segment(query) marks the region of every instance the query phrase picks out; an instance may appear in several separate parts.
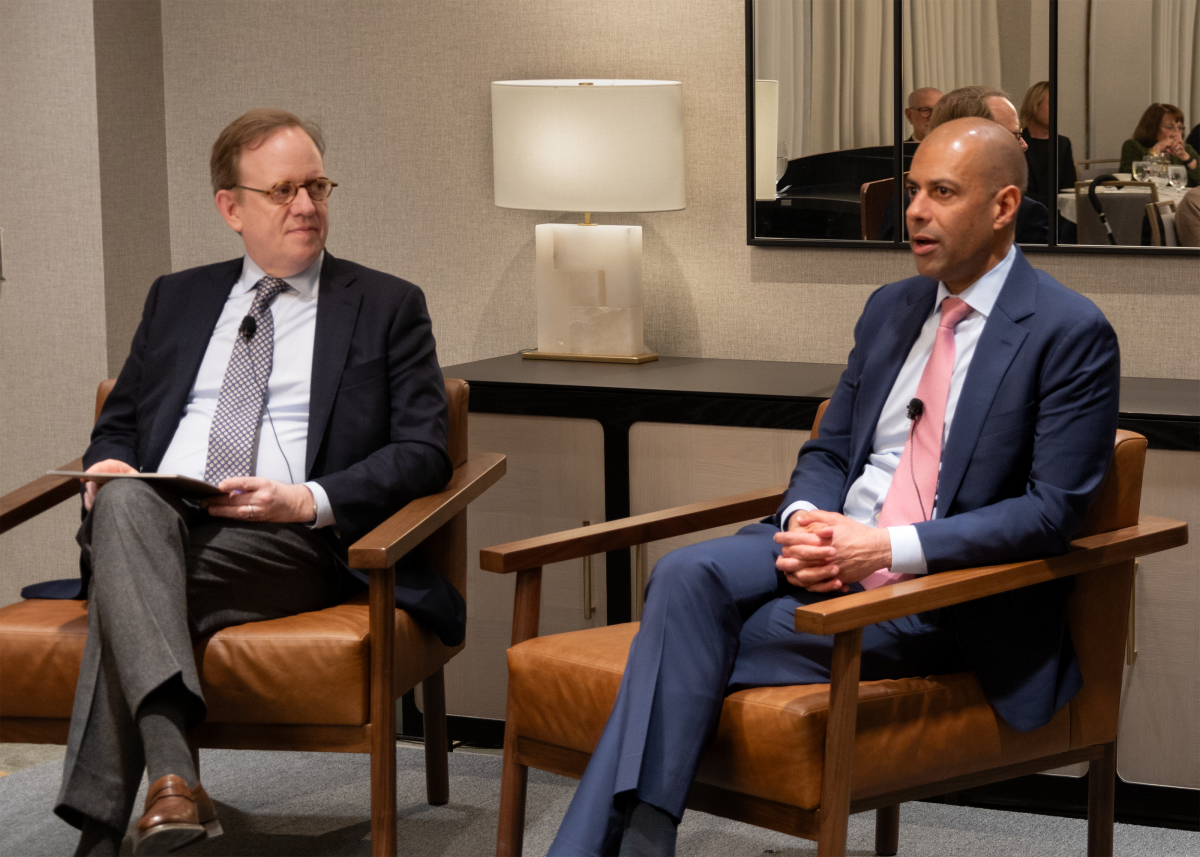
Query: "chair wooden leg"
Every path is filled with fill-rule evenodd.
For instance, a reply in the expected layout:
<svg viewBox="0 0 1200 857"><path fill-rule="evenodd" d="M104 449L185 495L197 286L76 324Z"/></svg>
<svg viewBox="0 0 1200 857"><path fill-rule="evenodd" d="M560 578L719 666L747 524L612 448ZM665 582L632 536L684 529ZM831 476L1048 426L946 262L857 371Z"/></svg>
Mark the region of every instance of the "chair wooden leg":
<svg viewBox="0 0 1200 857"><path fill-rule="evenodd" d="M875 850L878 857L892 857L897 854L898 850L900 804L877 808L876 814Z"/></svg>
<svg viewBox="0 0 1200 857"><path fill-rule="evenodd" d="M497 847L497 857L521 857L523 846L528 770L527 766L518 764L516 760L515 745L516 728L512 714L512 701L510 695L504 741Z"/></svg>
<svg viewBox="0 0 1200 857"><path fill-rule="evenodd" d="M862 630L859 628L835 634L831 668L830 703L825 752L818 834L818 857L841 857L845 856L851 789L851 774L854 745L861 657Z"/></svg>
<svg viewBox="0 0 1200 857"><path fill-rule="evenodd" d="M425 709L423 717L425 741L425 758L428 804L435 806L445 805L449 800L448 761L449 742L445 698L444 668L440 668L422 682Z"/></svg>
<svg viewBox="0 0 1200 857"><path fill-rule="evenodd" d="M372 570L369 584L370 674L371 759L371 857L395 857L397 850L396 761L396 723L394 681L394 638L395 606L394 597L395 575L393 566L383 570Z"/></svg>
<svg viewBox="0 0 1200 857"><path fill-rule="evenodd" d="M1116 757L1115 742L1105 745L1103 757L1090 761L1088 780L1088 857L1112 857L1116 769L1115 765Z"/></svg>

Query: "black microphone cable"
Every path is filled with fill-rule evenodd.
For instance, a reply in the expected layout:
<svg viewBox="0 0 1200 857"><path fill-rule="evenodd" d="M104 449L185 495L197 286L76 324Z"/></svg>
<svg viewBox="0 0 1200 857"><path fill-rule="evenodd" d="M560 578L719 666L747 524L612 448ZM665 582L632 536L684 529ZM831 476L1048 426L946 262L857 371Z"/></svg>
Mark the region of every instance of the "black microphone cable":
<svg viewBox="0 0 1200 857"><path fill-rule="evenodd" d="M925 511L923 501L920 494L919 485L915 477L915 468L913 459L915 458L915 443L913 443L913 435L917 423L923 415L924 409L924 404L922 400L914 397L909 403L907 409L907 416L910 421L910 429L908 442L911 446L910 463L910 477L915 488L922 513L923 519L928 522L929 518Z"/></svg>

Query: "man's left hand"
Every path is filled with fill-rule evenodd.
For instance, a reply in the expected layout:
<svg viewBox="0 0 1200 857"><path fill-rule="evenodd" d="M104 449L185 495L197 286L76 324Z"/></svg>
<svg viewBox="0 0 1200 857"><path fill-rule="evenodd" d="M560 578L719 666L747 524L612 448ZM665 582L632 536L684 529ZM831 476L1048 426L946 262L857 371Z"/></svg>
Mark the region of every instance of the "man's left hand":
<svg viewBox="0 0 1200 857"><path fill-rule="evenodd" d="M854 521L840 514L816 510L802 511L794 512L788 530L775 535L775 541L783 546L782 556L776 561L777 568L784 573L789 582L813 592L848 591L849 584L862 580L877 570L889 567L891 563L890 537L886 528L873 528ZM822 564L815 564L805 556L813 551L805 549L807 532L796 527L807 527L813 524L825 525L822 532L832 534L827 543L833 547L833 554Z"/></svg>
<svg viewBox="0 0 1200 857"><path fill-rule="evenodd" d="M227 494L207 499L202 504L210 515L244 521L289 523L294 522L308 522L314 520L314 501L312 493L305 485L290 485L259 477L234 477L223 480L217 487Z"/></svg>

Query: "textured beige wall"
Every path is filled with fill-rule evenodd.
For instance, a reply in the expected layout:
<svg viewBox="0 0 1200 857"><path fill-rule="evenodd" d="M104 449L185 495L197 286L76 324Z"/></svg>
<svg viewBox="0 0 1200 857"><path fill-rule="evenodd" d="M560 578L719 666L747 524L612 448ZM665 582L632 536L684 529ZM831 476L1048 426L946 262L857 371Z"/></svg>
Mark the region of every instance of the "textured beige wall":
<svg viewBox="0 0 1200 857"><path fill-rule="evenodd" d="M155 277L170 270L170 236L167 199L166 152L160 4L155 0L94 0L95 63L104 253L105 304L107 323L108 374L114 377L122 367L140 316L146 293Z"/></svg>
<svg viewBox="0 0 1200 857"><path fill-rule="evenodd" d="M497 209L492 202L489 85L491 80L577 76L678 79L684 81L688 207L684 212L602 216L602 220L644 226L647 344L663 354L836 362L846 355L855 318L872 287L913 271L904 253L748 247L745 242L744 64L742 4L728 0L609 0L595 5L546 0L384 4L359 2L164 2L163 21L173 264L177 269L235 255L240 247L213 209L205 169L208 146L224 124L250 106L283 106L322 123L328 139L327 173L341 184L333 197L330 251L409 278L426 289L444 365L534 347L533 226L538 222L575 219L568 215ZM1121 334L1126 375L1200 378L1200 345L1192 333L1200 316L1195 259L1110 258L1062 255L1034 260L1101 304ZM228 50L230 31L256 49Z"/></svg>
<svg viewBox="0 0 1200 857"><path fill-rule="evenodd" d="M79 455L86 444L95 386L106 370L105 319L95 76L91 0L44 2L1 0L0 11L0 226L4 231L6 281L0 288L0 491L4 493ZM0 537L0 605L17 600L20 586L35 580L75 575L77 551L70 540L78 521L75 504L69 503Z"/></svg>

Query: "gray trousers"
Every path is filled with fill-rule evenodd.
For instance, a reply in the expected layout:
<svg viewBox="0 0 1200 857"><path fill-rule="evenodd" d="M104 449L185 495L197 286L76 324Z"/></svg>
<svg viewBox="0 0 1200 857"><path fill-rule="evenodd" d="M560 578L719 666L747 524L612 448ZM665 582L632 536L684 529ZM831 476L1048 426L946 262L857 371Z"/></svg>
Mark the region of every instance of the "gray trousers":
<svg viewBox="0 0 1200 857"><path fill-rule="evenodd" d="M54 812L77 828L87 816L120 831L127 826L145 763L135 713L149 694L170 681L178 683L189 729L201 723L206 713L191 641L231 625L295 614L336 604L345 584L331 549L315 532L299 524L244 523L215 518L180 501L172 492L137 480L117 480L102 487L76 538L92 571L88 592L88 634L75 696L62 782Z"/></svg>

